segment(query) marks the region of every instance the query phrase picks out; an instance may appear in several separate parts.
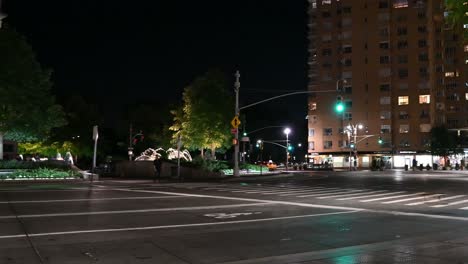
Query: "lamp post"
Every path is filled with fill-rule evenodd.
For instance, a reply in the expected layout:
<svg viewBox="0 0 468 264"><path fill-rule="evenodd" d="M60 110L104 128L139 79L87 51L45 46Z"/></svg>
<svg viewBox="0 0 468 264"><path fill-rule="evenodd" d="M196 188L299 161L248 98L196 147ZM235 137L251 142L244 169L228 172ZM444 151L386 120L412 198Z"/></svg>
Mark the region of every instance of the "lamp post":
<svg viewBox="0 0 468 264"><path fill-rule="evenodd" d="M351 155L352 150L354 150L354 156L356 164L357 164L357 138L358 128L359 130L363 128L363 125L361 124L348 124L347 128L346 126L346 131L348 135L348 139L350 142L350 153L349 162L350 170L352 170ZM353 136L353 140L351 144L351 136ZM354 166L354 169L356 169L356 166Z"/></svg>
<svg viewBox="0 0 468 264"><path fill-rule="evenodd" d="M286 128L285 127L284 132L286 135L286 162L285 167L286 165L286 170L288 170L288 158L289 152L288 147L289 145L288 140L288 136L291 131L290 128Z"/></svg>

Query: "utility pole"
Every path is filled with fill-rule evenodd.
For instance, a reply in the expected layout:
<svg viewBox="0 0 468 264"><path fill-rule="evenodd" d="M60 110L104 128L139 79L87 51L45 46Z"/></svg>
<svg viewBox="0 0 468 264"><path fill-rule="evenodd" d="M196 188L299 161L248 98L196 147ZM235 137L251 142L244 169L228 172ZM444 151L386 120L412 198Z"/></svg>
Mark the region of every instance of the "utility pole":
<svg viewBox="0 0 468 264"><path fill-rule="evenodd" d="M129 130L129 140L128 151L129 161L133 160L132 159L133 154L132 139L133 130L132 123L130 123Z"/></svg>
<svg viewBox="0 0 468 264"><path fill-rule="evenodd" d="M7 15L3 13L2 12L2 0L0 0L0 30L2 27L2 20L7 17Z"/></svg>
<svg viewBox="0 0 468 264"><path fill-rule="evenodd" d="M238 143L239 135L239 131L240 130L236 129L235 136L235 141L236 143L234 147L234 170L233 175L234 177L238 177L240 176L239 171L239 141ZM235 75L236 79L235 84L234 84L236 96L235 109L235 116L239 116L239 101L240 75L239 71L236 71Z"/></svg>

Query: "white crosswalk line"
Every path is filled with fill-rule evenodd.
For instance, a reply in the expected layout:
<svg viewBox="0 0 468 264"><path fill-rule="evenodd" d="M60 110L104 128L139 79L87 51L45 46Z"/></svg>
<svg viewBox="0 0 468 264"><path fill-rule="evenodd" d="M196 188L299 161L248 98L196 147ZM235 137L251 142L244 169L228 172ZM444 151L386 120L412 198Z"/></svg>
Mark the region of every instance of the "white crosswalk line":
<svg viewBox="0 0 468 264"><path fill-rule="evenodd" d="M382 196L393 195L397 194L406 193L405 191L393 192L385 191L386 193L377 194L367 195L359 196L355 197L341 198L336 200L347 200L358 199L374 197L378 197Z"/></svg>
<svg viewBox="0 0 468 264"><path fill-rule="evenodd" d="M402 202L405 202L413 200L427 199L429 198L441 196L443 194L435 194L431 195L424 195L419 197L415 197L402 199L392 201L382 202L382 204L390 204Z"/></svg>
<svg viewBox="0 0 468 264"><path fill-rule="evenodd" d="M360 200L360 202L370 202L384 200L400 198L405 197L418 195L427 194L424 192L420 192L418 193L417 193L401 195L386 197L377 198L364 200Z"/></svg>
<svg viewBox="0 0 468 264"><path fill-rule="evenodd" d="M290 196L308 194L320 192L326 192L333 191L344 190L341 188L327 188L323 190L311 191L302 190L302 191L293 192L286 194L282 194L278 196Z"/></svg>
<svg viewBox="0 0 468 264"><path fill-rule="evenodd" d="M319 193L311 194L297 196L295 196L300 198L309 197L313 197L320 196L324 194L344 194L353 193L359 191L364 191L362 190L342 190L340 191L331 191L323 192Z"/></svg>
<svg viewBox="0 0 468 264"><path fill-rule="evenodd" d="M321 199L336 198L345 197L354 196L358 195L367 194L371 194L384 192L386 191L360 191L357 193L345 194L335 195L319 197L316 198Z"/></svg>
<svg viewBox="0 0 468 264"><path fill-rule="evenodd" d="M412 203L406 204L405 205L409 206L422 205L420 204L430 203L434 203L442 201L451 200L467 196L465 195L457 195L455 196L446 197L439 199L433 199L428 201L424 201Z"/></svg>
<svg viewBox="0 0 468 264"><path fill-rule="evenodd" d="M468 200L464 199L466 200L462 200L446 204L436 205L430 207L436 208L445 207L446 207L459 204L468 203ZM468 207L464 207L462 208L459 209L467 210L468 208Z"/></svg>
<svg viewBox="0 0 468 264"><path fill-rule="evenodd" d="M314 188L298 190L297 189L295 190L287 191L275 192L271 192L263 193L264 195L271 194L284 194L295 193L311 191L322 190L327 190L327 188L326 188L316 187L318 188Z"/></svg>

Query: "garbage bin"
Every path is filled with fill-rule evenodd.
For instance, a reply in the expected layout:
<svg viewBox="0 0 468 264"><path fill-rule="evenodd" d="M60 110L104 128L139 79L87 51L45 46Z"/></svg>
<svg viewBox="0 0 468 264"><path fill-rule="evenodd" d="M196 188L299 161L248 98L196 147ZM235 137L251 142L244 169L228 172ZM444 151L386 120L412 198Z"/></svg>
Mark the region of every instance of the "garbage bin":
<svg viewBox="0 0 468 264"><path fill-rule="evenodd" d="M405 171L408 171L408 165L405 165Z"/></svg>

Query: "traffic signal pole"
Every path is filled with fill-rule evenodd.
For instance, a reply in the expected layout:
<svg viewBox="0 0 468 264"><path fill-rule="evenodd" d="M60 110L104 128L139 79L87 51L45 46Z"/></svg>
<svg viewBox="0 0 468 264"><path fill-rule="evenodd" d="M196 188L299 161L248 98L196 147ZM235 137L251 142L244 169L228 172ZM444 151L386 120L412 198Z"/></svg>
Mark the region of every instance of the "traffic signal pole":
<svg viewBox="0 0 468 264"><path fill-rule="evenodd" d="M234 168L233 175L234 177L238 177L240 176L239 169L239 140L238 142L239 135L239 131L236 127L235 137L235 141L236 143L234 147ZM240 74L237 70L235 75L236 79L234 86L235 88L236 97L235 108L235 116L239 116L239 94L240 82L239 77L240 79Z"/></svg>

